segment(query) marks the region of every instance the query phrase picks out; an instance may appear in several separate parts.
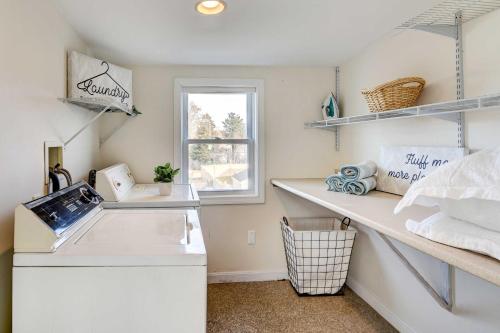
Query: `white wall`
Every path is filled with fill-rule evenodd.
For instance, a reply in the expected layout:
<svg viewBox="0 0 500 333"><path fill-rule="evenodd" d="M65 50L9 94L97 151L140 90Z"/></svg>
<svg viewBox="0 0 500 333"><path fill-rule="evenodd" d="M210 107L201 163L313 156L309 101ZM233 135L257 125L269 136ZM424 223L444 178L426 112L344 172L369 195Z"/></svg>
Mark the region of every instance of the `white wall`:
<svg viewBox="0 0 500 333"><path fill-rule="evenodd" d="M348 284L402 331L429 332L497 332L500 328L500 288L462 271L456 271L456 305L454 314L448 313L439 307L409 273L376 234L362 226L357 240ZM389 36L368 48L361 54L341 66L342 97L345 115L362 114L369 112L359 90L399 77L416 75L427 79L427 86L419 103L429 103L455 99L454 40L424 32L409 31ZM355 162L367 159L377 160L380 144L405 145L434 145L457 146L456 125L439 119L411 119L406 120L393 120L380 123L343 127L341 131L341 151L337 156L336 163ZM464 25L465 74L465 96L469 97L500 92L500 41L497 33L500 28L500 10ZM466 144L471 150L500 145L500 112L484 112L479 114L466 114ZM436 286L440 285L438 261L400 244L403 251L411 260Z"/></svg>
<svg viewBox="0 0 500 333"><path fill-rule="evenodd" d="M181 77L206 78L257 78L265 80L265 99L264 103L266 147L266 204L250 205L207 206L202 208L202 221L208 253L208 272L258 271L263 272L282 272L286 270L278 222L284 211L276 190L270 186L269 179L275 177L306 177L323 176L331 173L335 156L330 133L320 131L304 130L303 123L309 119L316 118L320 113L320 104L333 85L334 71L330 68L226 67L163 66L159 67L132 67L134 78L134 101L140 111L144 114L124 124L101 148L102 167L121 161L127 162L139 182L151 182L153 165L173 160L173 102L174 78ZM101 132L104 136L121 120L117 117L103 121ZM247 230L256 230L256 246L247 246Z"/></svg>
<svg viewBox="0 0 500 333"><path fill-rule="evenodd" d="M44 180L44 140L65 140L92 115L88 112L65 105L56 99L65 96L66 90L66 50L71 49L86 51L86 46L61 17L51 1L25 0L0 0L0 42L2 46L0 54L0 99L1 103L0 140L0 326L0 332L10 332L11 292L11 277L14 209L17 204L31 200L32 196L43 192ZM66 150L64 165L77 181L85 176L91 168L97 164L98 154L98 128L91 128L74 141Z"/></svg>

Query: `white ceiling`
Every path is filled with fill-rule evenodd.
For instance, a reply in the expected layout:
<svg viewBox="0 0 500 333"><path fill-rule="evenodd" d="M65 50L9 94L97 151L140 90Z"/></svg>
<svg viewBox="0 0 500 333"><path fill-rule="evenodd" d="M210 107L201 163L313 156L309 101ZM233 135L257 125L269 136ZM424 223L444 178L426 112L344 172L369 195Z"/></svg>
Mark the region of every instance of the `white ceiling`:
<svg viewBox="0 0 500 333"><path fill-rule="evenodd" d="M200 64L223 65L333 65L341 63L403 22L436 4L438 0L226 0L228 10L217 16L204 16L194 11L195 0L56 0L63 14L80 35L87 41L98 56L123 64Z"/></svg>

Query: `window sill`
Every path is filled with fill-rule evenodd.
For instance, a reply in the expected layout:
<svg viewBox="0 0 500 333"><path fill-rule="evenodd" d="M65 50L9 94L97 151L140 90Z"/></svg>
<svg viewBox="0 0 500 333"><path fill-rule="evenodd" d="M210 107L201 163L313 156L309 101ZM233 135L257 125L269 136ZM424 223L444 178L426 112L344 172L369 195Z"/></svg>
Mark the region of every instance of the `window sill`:
<svg viewBox="0 0 500 333"><path fill-rule="evenodd" d="M201 206L218 205L238 205L257 204L261 204L265 203L265 199L264 195L245 195L237 196L239 195L215 196L211 195L209 196L205 196L201 193L199 193L200 200Z"/></svg>

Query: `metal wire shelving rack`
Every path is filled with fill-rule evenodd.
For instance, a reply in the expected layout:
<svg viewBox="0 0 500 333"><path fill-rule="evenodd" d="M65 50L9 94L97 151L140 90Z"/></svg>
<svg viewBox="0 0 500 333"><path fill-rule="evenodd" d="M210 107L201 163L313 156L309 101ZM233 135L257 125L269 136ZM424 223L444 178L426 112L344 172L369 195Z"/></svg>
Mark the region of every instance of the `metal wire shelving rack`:
<svg viewBox="0 0 500 333"><path fill-rule="evenodd" d="M402 23L395 29L408 29L419 30L442 35L455 40L456 99L457 100L418 106L410 108L393 110L384 112L345 117L334 119L306 122L304 127L331 130L335 132L336 150L340 150L340 142L339 127L346 125L373 122L390 119L397 119L419 117L435 117L455 122L457 126L457 147L465 147L464 118L464 112L492 110L500 110L500 94L471 98L464 98L463 50L462 39L462 24L492 11L500 8L500 0L445 0L421 14ZM336 66L336 90L337 98L341 97L338 95L339 68Z"/></svg>
<svg viewBox="0 0 500 333"><path fill-rule="evenodd" d="M445 120L456 122L455 113L478 111L483 111L500 107L500 92L499 94L489 95L480 97L430 104L407 108L399 109L376 113L365 114L326 120L315 121L305 123L305 126L309 128L332 129L341 126L385 120L406 118L423 117L438 117Z"/></svg>
<svg viewBox="0 0 500 333"><path fill-rule="evenodd" d="M398 26L397 29L414 29L418 27L445 25L446 26L455 25L455 21L454 14L460 11L462 15L462 24L473 19L486 14L500 7L500 1L496 0L445 0L421 14L410 19Z"/></svg>

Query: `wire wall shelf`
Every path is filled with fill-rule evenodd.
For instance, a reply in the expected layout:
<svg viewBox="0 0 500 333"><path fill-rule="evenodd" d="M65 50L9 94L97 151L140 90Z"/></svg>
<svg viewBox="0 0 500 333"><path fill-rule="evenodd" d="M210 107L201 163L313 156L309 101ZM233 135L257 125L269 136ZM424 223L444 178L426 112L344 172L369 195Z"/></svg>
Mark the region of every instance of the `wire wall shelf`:
<svg viewBox="0 0 500 333"><path fill-rule="evenodd" d="M110 102L102 99L73 98L59 98L59 100L65 103L73 104L91 111L100 113L105 109L107 110L104 112L121 112L125 113L130 116L135 116L141 113L135 110L136 109L130 110L124 108L118 104L114 103L110 104Z"/></svg>
<svg viewBox="0 0 500 333"><path fill-rule="evenodd" d="M339 126L380 121L391 119L400 119L420 117L436 117L456 122L458 118L454 115L464 112L494 110L500 110L500 93L497 94L451 101L424 105L413 107L382 112L325 120L309 122L305 123L305 127L309 128L334 129Z"/></svg>
<svg viewBox="0 0 500 333"><path fill-rule="evenodd" d="M462 16L462 23L464 23L494 10L500 8L500 0L446 0L417 16L408 20L396 28L401 29L412 29L418 26L427 25L455 25L455 17L449 13L461 12Z"/></svg>
<svg viewBox="0 0 500 333"><path fill-rule="evenodd" d="M305 123L305 128L315 128L331 130L335 132L335 139L336 151L340 146L339 127L352 124L373 122L382 120L410 118L428 116L440 118L456 123L457 129L457 147L465 147L465 137L464 112L487 110L500 107L500 94L486 96L474 98L464 98L464 85L462 27L463 23L471 20L500 8L500 0L444 0L444 1L399 25L396 29L408 29L419 30L441 35L452 38L455 42L455 56L456 92L457 100L453 101L419 106L376 113L326 120L309 122ZM335 72L338 79L339 70Z"/></svg>

